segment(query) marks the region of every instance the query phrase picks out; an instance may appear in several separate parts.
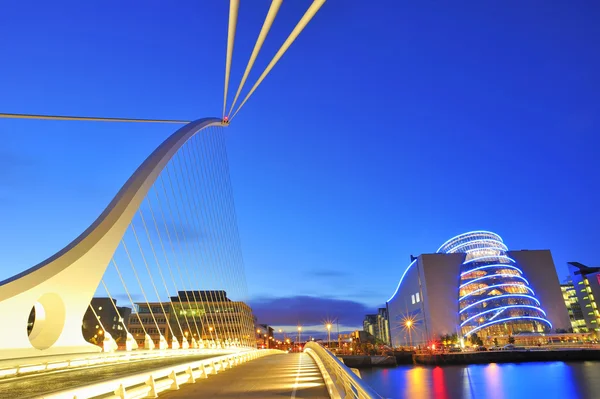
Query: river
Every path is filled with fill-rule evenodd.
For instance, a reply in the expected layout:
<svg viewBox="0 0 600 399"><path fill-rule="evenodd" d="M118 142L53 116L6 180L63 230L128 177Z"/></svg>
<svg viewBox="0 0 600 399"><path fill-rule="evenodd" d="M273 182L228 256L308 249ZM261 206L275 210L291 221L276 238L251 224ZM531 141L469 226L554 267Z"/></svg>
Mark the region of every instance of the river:
<svg viewBox="0 0 600 399"><path fill-rule="evenodd" d="M576 363L554 362L542 363L515 363L480 365L435 367L431 366L399 366L395 368L376 368L360 370L362 378L384 398L439 399L466 399L470 398L501 399L551 399L555 398L566 399L600 399L600 362L580 362Z"/></svg>

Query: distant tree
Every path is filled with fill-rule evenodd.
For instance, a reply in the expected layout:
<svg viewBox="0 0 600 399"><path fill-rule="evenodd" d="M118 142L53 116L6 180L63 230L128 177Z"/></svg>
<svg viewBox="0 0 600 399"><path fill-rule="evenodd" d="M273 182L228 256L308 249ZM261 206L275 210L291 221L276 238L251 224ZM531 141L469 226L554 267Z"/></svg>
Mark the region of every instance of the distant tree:
<svg viewBox="0 0 600 399"><path fill-rule="evenodd" d="M480 340L477 334L472 334L470 337L470 341L472 345L477 345Z"/></svg>
<svg viewBox="0 0 600 399"><path fill-rule="evenodd" d="M509 336L508 341L509 344L514 344L515 342L515 338L513 336Z"/></svg>
<svg viewBox="0 0 600 399"><path fill-rule="evenodd" d="M459 338L457 333L455 333L450 336L450 340L453 344L457 344L459 342Z"/></svg>

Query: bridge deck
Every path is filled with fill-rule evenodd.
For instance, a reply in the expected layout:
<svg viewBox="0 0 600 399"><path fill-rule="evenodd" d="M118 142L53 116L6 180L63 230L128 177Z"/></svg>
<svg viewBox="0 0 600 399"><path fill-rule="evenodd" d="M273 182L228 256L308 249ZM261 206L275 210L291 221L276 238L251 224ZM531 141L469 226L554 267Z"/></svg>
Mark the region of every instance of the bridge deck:
<svg viewBox="0 0 600 399"><path fill-rule="evenodd" d="M290 354L272 355L260 358L225 371L216 375L210 375L208 379L199 380L194 384L183 384L179 390L162 393L159 397L163 399L212 398L220 399L249 398L298 399L311 398L328 399L329 397L323 378L316 364L308 354Z"/></svg>
<svg viewBox="0 0 600 399"><path fill-rule="evenodd" d="M141 372L147 369L154 369L217 356L217 354L200 354L183 357L173 357L159 358L114 364L106 364L94 366L88 366L47 372L23 376L0 379L0 399L18 399L35 398L48 393L74 388L92 383L113 379Z"/></svg>

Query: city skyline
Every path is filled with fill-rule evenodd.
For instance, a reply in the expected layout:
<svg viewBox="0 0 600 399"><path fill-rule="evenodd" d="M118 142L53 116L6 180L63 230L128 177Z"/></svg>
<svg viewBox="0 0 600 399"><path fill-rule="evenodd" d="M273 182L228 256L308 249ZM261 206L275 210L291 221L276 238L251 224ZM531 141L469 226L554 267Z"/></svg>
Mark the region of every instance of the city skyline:
<svg viewBox="0 0 600 399"><path fill-rule="evenodd" d="M479 229L497 231L513 249L551 249L560 277L567 276L566 262L576 260L594 267L600 263L594 245L598 240L598 173L593 134L600 124L593 71L600 69L600 57L585 51L594 33L594 10L548 5L547 14L531 28L527 18L538 10L524 4L520 10L495 10L489 5L440 9L423 20L427 5L403 5L404 24L392 28L380 21L394 22L380 8L371 19L360 2L354 2L337 15L326 6L307 31L227 132L229 157L250 292L249 303L272 303L310 298L333 316L336 306L349 300L372 313L390 297L411 256L429 252L431 247L459 233ZM19 31L19 46L0 44L8 60L3 66L1 107L5 112L74 113L108 116L191 118L218 114L223 34L221 40L198 40L224 21L183 30L179 15L191 11L224 16L225 3L201 10L186 3L168 13L155 4L142 10L125 4L111 34L99 35L102 22L116 16L109 10L81 4L64 15L53 15L58 25L48 32L44 13L51 12L50 5L28 12L30 22L15 17L0 25L3 37ZM172 126L97 125L88 123L1 120L0 220L10 227L0 232L4 247L0 279L7 278L45 259L72 240L91 223L141 161L174 130ZM240 20L240 30L254 40L256 19L252 10L246 22ZM239 75L247 53L242 41L233 71ZM270 51L280 43L286 28L275 26ZM305 5L293 5L281 16L290 22ZM204 49L185 61L176 56L197 47ZM22 14L23 5L10 4L5 15ZM127 23L139 13L148 26ZM359 21L367 34L361 35L350 28ZM87 14L94 13L97 25L88 26ZM566 29L559 32L552 29L559 18ZM162 24L161 37L152 31L152 24ZM355 48L340 40L343 34L351 37ZM404 40L387 39L388 28ZM521 54L529 54L529 64L520 63ZM499 61L483 71L480 67L491 60ZM506 23L514 27L510 33L501 29ZM219 57L204 57L204 51L217 53ZM436 68L437 60L443 60L446 68ZM482 37L470 35L476 27ZM80 48L87 42L94 50Z"/></svg>

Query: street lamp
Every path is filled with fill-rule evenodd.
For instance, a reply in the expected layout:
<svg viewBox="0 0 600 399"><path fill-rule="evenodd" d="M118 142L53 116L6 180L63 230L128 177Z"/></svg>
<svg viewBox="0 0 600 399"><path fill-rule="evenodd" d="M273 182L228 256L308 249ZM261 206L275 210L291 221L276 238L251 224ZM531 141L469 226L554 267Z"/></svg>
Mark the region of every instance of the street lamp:
<svg viewBox="0 0 600 399"><path fill-rule="evenodd" d="M301 338L301 335L302 327L300 326L297 327L298 333L298 343L300 349Z"/></svg>
<svg viewBox="0 0 600 399"><path fill-rule="evenodd" d="M409 334L409 340L410 346L412 349L412 335L411 333L413 325L412 319L411 321L410 319L405 322L406 329L407 327Z"/></svg>
<svg viewBox="0 0 600 399"><path fill-rule="evenodd" d="M327 346L330 347L330 334L332 326L329 322L326 326L328 334Z"/></svg>

